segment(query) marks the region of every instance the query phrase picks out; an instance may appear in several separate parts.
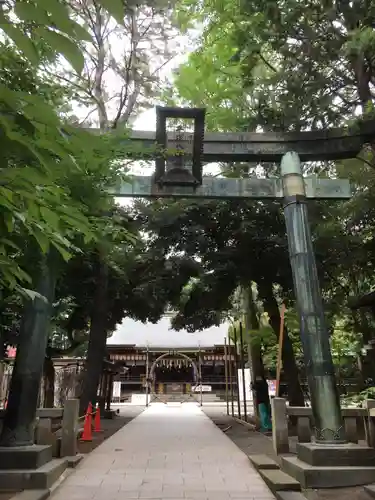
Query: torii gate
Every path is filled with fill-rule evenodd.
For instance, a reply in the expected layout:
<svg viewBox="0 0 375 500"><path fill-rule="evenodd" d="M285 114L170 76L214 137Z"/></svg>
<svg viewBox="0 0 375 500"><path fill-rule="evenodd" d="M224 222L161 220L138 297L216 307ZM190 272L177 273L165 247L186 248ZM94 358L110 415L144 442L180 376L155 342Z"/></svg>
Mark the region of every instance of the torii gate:
<svg viewBox="0 0 375 500"><path fill-rule="evenodd" d="M328 335L307 214L307 199L348 199L352 196L349 181L344 179L302 178L301 161L333 160L357 157L365 143L371 143L375 137L375 121L362 122L353 129L334 129L329 131L305 132L289 134L273 133L212 134L204 132L204 109L198 109L157 107L157 121L156 132L133 132L125 141L141 145L143 153L156 159L156 173L151 176L133 176L111 191L116 197L154 197L231 199L283 199L289 251L301 331L301 336L315 425L316 441L326 445L344 443L345 437ZM234 179L202 177L202 164L216 161L229 162L264 161L281 163L281 178L265 179ZM194 130L193 134L168 133L166 125L167 118L194 119ZM191 164L183 163L187 157Z"/></svg>
<svg viewBox="0 0 375 500"><path fill-rule="evenodd" d="M301 161L337 160L356 157L362 149L364 144L369 143L375 138L375 120L370 120L355 127L320 131L293 133L205 133L203 141L202 163L223 162L272 162L279 163L285 154L292 151L298 154ZM237 198L268 199L283 198L282 180L278 178L259 179L255 178L235 179L215 178L211 176L203 177L203 183L192 192L175 185L173 189L160 189L151 176L133 176L127 181L123 181L111 191L118 197L159 197L218 198ZM307 199L348 199L351 195L349 181L344 179L323 179L313 176L305 178ZM135 144L147 157L155 157L157 146L156 132L133 131L123 143ZM183 148L193 142L193 134L185 134L180 142ZM171 148L176 148L176 133L169 133L167 139ZM137 156L133 151L132 156Z"/></svg>

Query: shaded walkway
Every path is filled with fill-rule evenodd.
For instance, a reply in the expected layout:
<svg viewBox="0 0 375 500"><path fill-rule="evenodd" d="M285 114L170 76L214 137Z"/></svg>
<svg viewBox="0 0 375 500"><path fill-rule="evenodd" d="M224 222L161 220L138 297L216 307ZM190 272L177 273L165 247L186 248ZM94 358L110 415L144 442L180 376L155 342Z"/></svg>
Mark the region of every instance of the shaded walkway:
<svg viewBox="0 0 375 500"><path fill-rule="evenodd" d="M215 425L195 404L168 406L161 404L153 404L150 408L129 423L90 454L76 470L56 491L52 500L94 500L157 499L228 500L232 499L271 500L275 498L255 470L251 466L247 458Z"/></svg>

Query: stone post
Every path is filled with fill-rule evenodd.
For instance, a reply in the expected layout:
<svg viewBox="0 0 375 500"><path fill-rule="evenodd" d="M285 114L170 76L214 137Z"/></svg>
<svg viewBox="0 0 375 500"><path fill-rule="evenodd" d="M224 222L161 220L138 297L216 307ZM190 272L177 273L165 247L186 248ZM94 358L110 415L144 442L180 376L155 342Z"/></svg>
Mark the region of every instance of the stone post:
<svg viewBox="0 0 375 500"><path fill-rule="evenodd" d="M287 420L286 402L284 398L275 397L271 399L272 415L272 428L273 446L274 450L277 455L289 453L288 418Z"/></svg>
<svg viewBox="0 0 375 500"><path fill-rule="evenodd" d="M311 436L312 434L311 429L310 420L309 416L299 416L297 421L297 430L298 442L301 443L307 443L311 442Z"/></svg>
<svg viewBox="0 0 375 500"><path fill-rule="evenodd" d="M62 427L61 453L61 457L70 456L75 456L77 452L77 428L79 412L79 399L67 399L65 402L63 414Z"/></svg>
<svg viewBox="0 0 375 500"><path fill-rule="evenodd" d="M44 418L42 419L38 419L36 426L35 435L35 440L36 444L43 445L53 445L52 432L52 422L50 418Z"/></svg>
<svg viewBox="0 0 375 500"><path fill-rule="evenodd" d="M366 438L367 444L371 447L375 448L375 417L371 416L371 412L370 411L375 409L375 400L366 400L366 408L368 412L368 416L366 430Z"/></svg>

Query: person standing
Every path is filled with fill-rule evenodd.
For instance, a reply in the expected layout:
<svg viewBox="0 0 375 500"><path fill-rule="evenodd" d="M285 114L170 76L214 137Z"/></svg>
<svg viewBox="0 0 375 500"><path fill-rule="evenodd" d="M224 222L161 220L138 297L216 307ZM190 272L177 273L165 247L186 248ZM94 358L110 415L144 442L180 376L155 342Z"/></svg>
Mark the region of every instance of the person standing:
<svg viewBox="0 0 375 500"><path fill-rule="evenodd" d="M259 415L261 423L261 430L266 432L272 430L271 415L271 411L269 395L267 382L264 376L256 376L255 382L252 384L252 388L255 393L256 399L258 405L259 411Z"/></svg>

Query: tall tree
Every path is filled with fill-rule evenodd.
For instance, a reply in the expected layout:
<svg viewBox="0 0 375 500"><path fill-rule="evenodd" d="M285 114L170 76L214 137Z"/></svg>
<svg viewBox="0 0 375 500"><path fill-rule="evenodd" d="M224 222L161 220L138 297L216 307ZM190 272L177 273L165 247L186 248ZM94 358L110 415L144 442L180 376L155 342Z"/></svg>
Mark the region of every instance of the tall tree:
<svg viewBox="0 0 375 500"><path fill-rule="evenodd" d="M233 307L232 297L238 286L247 288L252 281L257 282L266 310L270 311L271 324L277 338L279 331L276 313L279 319L278 305L273 294L273 284L278 283L282 288L285 299L290 296L292 286L285 233L279 204L275 203L266 204L258 202L251 203L228 200L195 202L190 201L142 203L136 204L137 216L149 233L149 245L162 248L164 252L177 252L198 258L201 268L199 279L192 282L186 297L184 296L173 322L175 328L186 328L191 331L201 330L219 322ZM303 394L299 385L293 350L289 344L283 351L285 372L288 378L291 404L303 406ZM256 329L253 322L257 320L253 314L249 314L250 308L247 306L241 310L246 310L252 329ZM258 370L262 370L261 365L257 362ZM269 293L271 289L272 301Z"/></svg>
<svg viewBox="0 0 375 500"><path fill-rule="evenodd" d="M83 72L73 70L67 73L61 66L55 69L54 75L74 93L74 101L78 106L80 118L76 120L85 126L96 126L103 130L127 127L141 110L148 109L160 92L160 86L164 76L164 70L177 53L176 39L178 32L172 25L172 4L167 4L161 0L154 3L139 4L132 2L120 5L115 18L103 8L99 0L69 0L68 3L76 21L86 29L90 35L90 40L81 46L85 56Z"/></svg>
<svg viewBox="0 0 375 500"><path fill-rule="evenodd" d="M6 55L20 71L13 77L5 65L3 71L9 85L1 90L7 98L0 102L2 107L3 178L9 180L2 193L6 206L3 215L4 234L8 233L6 240L26 272L15 274L13 266L6 276L6 284L28 296L21 318L16 361L13 372L8 405L1 436L1 444L9 446L32 443L32 425L35 414L47 340L56 280L64 259L68 260L77 248L98 235L98 223L91 215L93 207L105 207L108 202L108 195L102 193L116 180L117 170L110 162L114 158L109 143L111 139L99 138L93 148L90 133L72 128L60 117L59 106L65 95L63 89L45 79L43 73L29 67L11 45ZM21 278L31 280L35 291L19 287ZM44 94L47 103L41 101L40 94ZM42 51L43 47L30 45Z"/></svg>
<svg viewBox="0 0 375 500"><path fill-rule="evenodd" d="M91 35L90 41L81 45L86 58L83 72L72 71L67 74L60 66L51 71L51 74L73 92L80 115L85 116L77 122L86 127L92 125L97 126L102 133L117 129L123 131L141 109L147 108L150 104L150 99L158 94L162 68L169 62L172 56L168 49L174 35L170 21L170 7L161 2L151 5L122 4L115 17L109 13L95 0L71 0L69 4L73 16ZM95 270L96 278L93 282L95 290L90 316L90 330L86 368L80 405L82 414L86 409L89 401L95 401L105 352L107 335L106 320L109 308L108 285L111 248L105 243L106 237L96 246Z"/></svg>

